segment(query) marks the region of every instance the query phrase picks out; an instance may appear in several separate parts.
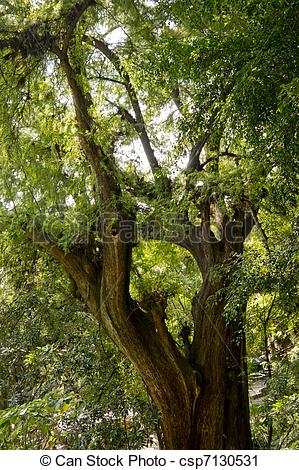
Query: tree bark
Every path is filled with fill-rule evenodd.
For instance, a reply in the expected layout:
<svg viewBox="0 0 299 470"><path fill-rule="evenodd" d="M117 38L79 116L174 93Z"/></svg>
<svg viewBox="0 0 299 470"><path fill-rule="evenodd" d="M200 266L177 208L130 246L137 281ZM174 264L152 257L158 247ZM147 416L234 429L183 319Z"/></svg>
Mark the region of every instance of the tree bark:
<svg viewBox="0 0 299 470"><path fill-rule="evenodd" d="M91 311L99 320L115 343L130 360L142 377L156 406L160 413L160 420L166 449L251 449L251 438L250 434L245 342L243 327L243 315L233 322L227 322L224 313L225 302L224 297L220 295L225 285L224 278L213 281L213 269L207 268L200 292L194 298L192 311L195 327L193 343L188 358L181 353L167 329L164 319L165 307L161 298L149 296L142 307L131 299L129 292L131 249L130 245L122 242L118 234L111 236L111 242L104 245L101 257L101 269L97 268L85 255L64 254L62 250L44 241L40 240L44 249L50 253L64 266L74 280L83 299Z"/></svg>
<svg viewBox="0 0 299 470"><path fill-rule="evenodd" d="M243 311L238 319L230 322L226 321L224 313L225 302L219 295L225 285L223 279L214 283L209 272L204 280L201 291L193 303L193 315L195 319L195 334L190 357L186 358L179 352L166 328L163 318L163 312L154 301L150 301L145 312L136 306L131 305L126 294L128 288L120 285L125 279L118 280L117 293L110 288L115 284L115 265L113 259L116 247L107 247L110 269L105 281L106 288L102 290L102 321L110 335L133 363L143 378L155 403L161 414L161 422L166 448L171 449L251 449L245 339L243 327ZM122 270L126 269L125 260ZM117 248L123 250L123 244Z"/></svg>
<svg viewBox="0 0 299 470"><path fill-rule="evenodd" d="M137 370L142 376L149 390L151 396L161 414L161 420L164 437L168 448L188 448L186 436L186 430L190 430L192 405L196 392L196 388L191 369L187 361L179 351L167 330L163 319L159 317L161 313L158 305L151 301L147 307L147 311L143 311L129 296L130 247L114 237L113 243L109 243L104 246L103 259L103 272L100 296L100 318L108 333L123 352L132 362ZM172 425L171 430L167 424L171 421Z"/></svg>
<svg viewBox="0 0 299 470"><path fill-rule="evenodd" d="M202 288L193 303L193 315L195 319L195 334L191 352L192 358L192 363L196 365L200 374L201 390L195 410L193 434L194 438L193 449L250 449L252 444L250 431L248 391L245 338L244 334L242 316L236 321L226 320L224 311L225 301L220 296L225 285L223 280L214 284L208 274L203 283Z"/></svg>

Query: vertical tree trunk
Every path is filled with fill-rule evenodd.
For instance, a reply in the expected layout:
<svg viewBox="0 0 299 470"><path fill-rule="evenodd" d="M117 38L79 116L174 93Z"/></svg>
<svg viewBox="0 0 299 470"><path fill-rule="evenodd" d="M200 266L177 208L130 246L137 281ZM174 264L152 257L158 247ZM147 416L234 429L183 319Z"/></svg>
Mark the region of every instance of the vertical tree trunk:
<svg viewBox="0 0 299 470"><path fill-rule="evenodd" d="M241 321L228 326L227 346L230 352L227 354L226 371L225 409L224 420L224 449L248 449L252 448L249 414L249 403L248 380L246 357L246 346L244 330L244 326Z"/></svg>
<svg viewBox="0 0 299 470"><path fill-rule="evenodd" d="M194 299L192 311L195 325L194 338L189 357L185 357L180 351L166 327L163 306L157 297L149 298L144 310L129 296L129 280L131 248L115 235L112 241L104 246L101 260L103 269L98 269L94 263L84 255L64 254L62 250L43 240L43 248L59 260L75 281L82 296L91 311L99 320L115 343L131 361L144 380L151 396L160 413L160 418L166 449L247 449L251 447L244 334L242 328L242 315L237 321L227 322L224 315L225 300L222 294L226 286L223 277L213 282L212 269L207 269L200 292Z"/></svg>
<svg viewBox="0 0 299 470"><path fill-rule="evenodd" d="M248 384L246 360L246 350L244 330L244 310L240 310L238 318L233 320L225 317L225 291L230 281L222 277L213 279L214 261L206 268L202 286L200 291L193 300L193 314L195 329L191 353L191 362L197 369L200 375L201 389L194 411L194 434L193 449L251 449L251 438L249 412Z"/></svg>
<svg viewBox="0 0 299 470"><path fill-rule="evenodd" d="M230 325L226 325L223 314L223 306L219 304L213 307L207 307L201 323L201 333L196 353L197 361L201 375L202 387L194 412L194 439L193 448L198 449L251 449L251 435L250 431L247 374L245 358L245 349L244 334L239 332Z"/></svg>
<svg viewBox="0 0 299 470"><path fill-rule="evenodd" d="M218 304L214 306L206 306L205 313L202 320L200 328L201 333L196 354L198 364L193 363L200 388L200 394L196 395L190 411L192 418L189 429L182 427L186 442L183 448L198 449L248 449L252 448L249 418L249 410L245 344L243 332L238 331L236 324L226 325L223 314L223 304ZM163 430L167 429L170 436L174 431L174 416L170 415L162 417ZM169 441L166 437L166 448L173 448Z"/></svg>
<svg viewBox="0 0 299 470"><path fill-rule="evenodd" d="M215 282L213 275L214 259L206 270L201 290L193 302L193 315L195 326L194 339L190 356L186 358L180 353L166 327L158 297L148 300L143 312L128 296L128 288L130 264L128 260L130 247L116 241L104 247L104 268L101 289L101 301L100 310L101 320L110 335L134 365L145 381L154 402L160 412L161 422L166 448L171 449L247 449L251 447L249 415L245 343L243 329L243 311L237 320L228 322L224 316L225 298L223 292L227 286L226 279L222 276Z"/></svg>

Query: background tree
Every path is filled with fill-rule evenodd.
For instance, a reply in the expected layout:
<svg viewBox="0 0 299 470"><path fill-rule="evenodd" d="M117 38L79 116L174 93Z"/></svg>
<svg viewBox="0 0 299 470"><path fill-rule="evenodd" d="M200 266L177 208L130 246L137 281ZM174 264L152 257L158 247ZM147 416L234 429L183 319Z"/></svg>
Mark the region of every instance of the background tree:
<svg viewBox="0 0 299 470"><path fill-rule="evenodd" d="M260 214L265 201L290 213L297 203L291 192L294 188L297 158L295 153L297 68L295 19L297 6L295 2L266 2L257 5L250 2L191 2L187 17L184 2L97 2L93 0L78 2L44 2L33 5L29 1L1 7L1 56L2 210L5 227L13 217L29 238L63 266L83 301L122 352L128 357L142 377L158 409L166 448L251 448L244 325L248 296L241 295L231 314L227 314L234 275L242 262L245 240L255 224L266 248L270 250ZM180 333L185 349L179 348L167 325L166 310L172 292L141 281L145 274L134 257L136 221L142 235L183 247L194 258L201 286L193 295L187 323ZM131 272L141 279L134 291ZM141 150L148 162L140 164ZM134 146L139 158L134 158Z"/></svg>

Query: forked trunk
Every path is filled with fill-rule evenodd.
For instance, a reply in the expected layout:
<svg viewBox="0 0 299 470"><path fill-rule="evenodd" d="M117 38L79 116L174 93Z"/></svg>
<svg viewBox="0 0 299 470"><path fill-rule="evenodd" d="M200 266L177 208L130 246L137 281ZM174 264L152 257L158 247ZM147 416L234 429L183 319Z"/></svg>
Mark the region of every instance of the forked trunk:
<svg viewBox="0 0 299 470"><path fill-rule="evenodd" d="M189 414L193 418L189 421L185 419L181 423L177 423L175 414L171 411L171 402L168 412L161 415L161 422L165 439L165 446L169 449L250 449L252 445L249 418L249 409L244 334L237 330L237 324L227 326L224 321L223 314L223 309L220 304L212 308L208 308L201 326L203 333L200 338L199 348L197 353L201 360L201 366L193 371L201 390L192 403L182 397L178 397L181 404L182 413L186 418ZM167 385L161 382L160 386L166 391ZM189 396L188 389L185 396ZM169 396L173 392L169 390ZM176 434L180 432L180 437ZM175 445L176 441L179 445Z"/></svg>
<svg viewBox="0 0 299 470"><path fill-rule="evenodd" d="M233 322L226 319L224 313L225 302L220 295L226 286L224 278L216 282L211 280L211 270L207 270L201 290L193 303L193 316L195 325L194 338L189 357L184 357L177 347L167 329L163 316L165 312L157 295L147 300L144 311L128 303L119 283L113 287L113 270L104 282L108 289L104 295L105 301L101 309L102 321L116 342L133 363L143 378L160 413L162 427L166 449L251 449L251 437L250 433L245 343L243 329L243 311ZM114 252L110 249L107 257ZM119 244L119 250L124 248ZM118 260L124 259L119 255ZM117 292L113 293L114 287Z"/></svg>
<svg viewBox="0 0 299 470"><path fill-rule="evenodd" d="M62 250L43 240L43 248L59 260L75 281L78 288L89 309L99 320L115 343L131 361L144 380L151 396L160 413L160 419L166 449L247 449L251 447L244 335L242 331L242 316L236 321L228 323L224 316L224 301L218 298L224 283L213 284L208 274L204 279L201 290L193 302L194 338L189 356L185 357L177 347L165 324L165 307L163 298L149 297L142 308L132 300L129 294L130 247L122 242L115 236L111 244L106 244L103 249L102 268L100 269L85 255L65 254Z"/></svg>

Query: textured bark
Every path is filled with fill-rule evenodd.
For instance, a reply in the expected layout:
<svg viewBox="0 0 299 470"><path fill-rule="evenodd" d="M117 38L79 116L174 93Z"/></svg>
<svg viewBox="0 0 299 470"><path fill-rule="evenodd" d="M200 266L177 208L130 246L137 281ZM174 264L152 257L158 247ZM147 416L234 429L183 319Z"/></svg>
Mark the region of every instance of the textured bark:
<svg viewBox="0 0 299 470"><path fill-rule="evenodd" d="M249 416L249 402L247 369L246 358L246 345L243 325L239 324L240 330L234 327L228 329L227 346L230 352L227 356L226 373L225 403L224 426L224 447L227 449L252 449L251 434Z"/></svg>
<svg viewBox="0 0 299 470"><path fill-rule="evenodd" d="M195 326L195 337L192 347L192 363L196 365L200 374L201 386L201 393L196 404L194 420L195 426L193 448L200 449L251 449L251 439L249 419L249 410L246 359L245 340L242 330L242 318L237 322L229 323L225 320L224 311L225 302L216 299L222 283L214 285L209 279L205 279L201 291L193 303L193 314L196 319Z"/></svg>
<svg viewBox="0 0 299 470"><path fill-rule="evenodd" d="M119 221L112 227L109 240L109 227L105 231L108 237L96 259L85 252L64 254L62 250L44 240L39 240L43 247L62 264L74 281L82 298L118 347L131 361L142 377L159 412L166 449L245 449L251 446L248 405L248 397L244 337L237 334L243 328L241 316L236 323L227 323L224 314L225 302L222 291L228 286L229 280L222 275L214 277L215 270L229 262L232 254L241 252L242 246L231 247L225 240L219 244L209 228L210 208L206 205L201 212L203 222L197 241L185 240L182 244L193 254L203 275L202 288L193 301L194 340L187 357L181 353L167 329L165 322L163 300L158 297L149 297L141 307L130 297L129 289L132 248L130 243L124 243L121 237L120 223L122 216L118 211ZM116 194L117 186L110 176L100 173L99 182L101 189L100 197L109 204L110 194ZM83 138L84 150L96 171L97 160L105 160L105 156L99 149L95 159L92 143ZM74 86L74 93L80 93L79 89Z"/></svg>
<svg viewBox="0 0 299 470"><path fill-rule="evenodd" d="M190 365L179 351L167 330L162 316L158 319L160 306L150 301L145 312L133 302L129 295L129 275L131 250L129 246L121 242L115 237L114 243L104 245L103 262L103 272L101 288L100 318L108 333L119 347L132 362L143 378L153 399L161 414L161 420L164 438L168 448L189 448L190 437L186 437L191 430L191 412L197 389ZM166 423L172 422L171 430Z"/></svg>
<svg viewBox="0 0 299 470"><path fill-rule="evenodd" d="M201 391L194 408L192 449L251 449L251 438L249 416L248 385L246 361L246 351L244 329L244 312L246 308L246 303L242 306L237 319L232 320L225 317L226 291L230 284L233 266L232 260L234 255L243 253L243 242L242 231L246 229L239 222L230 227L235 233L238 243L230 243L228 234L218 244L210 232L208 224L200 230L202 235L198 243L186 241L185 246L193 255L202 273L203 279L201 289L194 297L192 307L192 313L194 324L194 338L190 354L190 361L199 375ZM209 207L203 209L203 218L210 219Z"/></svg>
<svg viewBox="0 0 299 470"><path fill-rule="evenodd" d="M164 316L165 310L164 300L156 296L148 296L145 300L142 308L131 299L129 293L129 286L131 247L120 240L118 234L111 236L111 242L104 245L98 266L83 254L64 254L63 251L42 239L34 238L63 265L75 282L82 297L91 311L98 319L116 344L131 361L144 380L150 394L160 413L161 423L166 449L248 449L252 446L250 435L245 341L243 332L242 311L237 321L226 323L224 315L224 301L219 298L219 293L226 283L223 278L213 281L213 269L207 269L200 292L194 297L192 311L195 326L194 339L189 355L185 357L178 349L167 329Z"/></svg>

